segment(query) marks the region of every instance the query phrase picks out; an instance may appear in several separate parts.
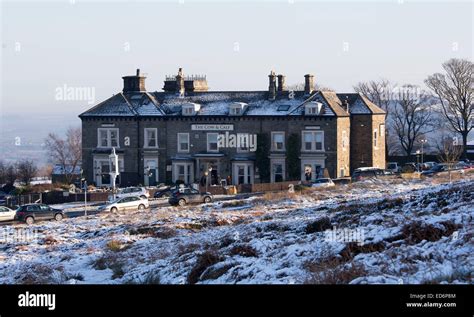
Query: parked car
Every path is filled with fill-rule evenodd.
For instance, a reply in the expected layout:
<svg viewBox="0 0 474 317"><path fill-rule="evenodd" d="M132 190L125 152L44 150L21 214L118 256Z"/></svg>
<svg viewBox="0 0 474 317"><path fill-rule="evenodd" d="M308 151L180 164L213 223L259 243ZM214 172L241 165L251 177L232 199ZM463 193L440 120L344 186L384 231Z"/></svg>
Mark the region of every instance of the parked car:
<svg viewBox="0 0 474 317"><path fill-rule="evenodd" d="M440 172L447 170L445 165L440 164L436 164L438 165L435 165L430 169L422 172L421 174L427 176L431 176Z"/></svg>
<svg viewBox="0 0 474 317"><path fill-rule="evenodd" d="M399 163L395 162L389 162L387 165L387 170L392 171L394 173L400 173L401 171L401 167Z"/></svg>
<svg viewBox="0 0 474 317"><path fill-rule="evenodd" d="M410 163L405 163L402 168L402 172L405 173L413 173L418 170L417 164L412 162L408 162Z"/></svg>
<svg viewBox="0 0 474 317"><path fill-rule="evenodd" d="M15 210L9 208L4 206L0 206L0 221L9 221L14 220L16 212Z"/></svg>
<svg viewBox="0 0 474 317"><path fill-rule="evenodd" d="M142 198L143 199L147 199L151 196L150 195L147 189L143 187L129 187L127 188L119 189L115 196L115 200L116 199L127 197L138 196ZM109 200L113 199L113 195L109 196Z"/></svg>
<svg viewBox="0 0 474 317"><path fill-rule="evenodd" d="M97 211L105 211L112 212L132 210L137 210L142 211L150 207L149 203L148 198L144 198L137 196L128 196L130 197L125 197L117 199L104 205L99 207Z"/></svg>
<svg viewBox="0 0 474 317"><path fill-rule="evenodd" d="M202 193L195 189L191 188L184 188L173 192L168 201L172 205L178 205L183 206L189 203L209 203L213 201L213 197L211 193L207 192Z"/></svg>
<svg viewBox="0 0 474 317"><path fill-rule="evenodd" d="M428 161L430 162L425 162L424 164L427 168L427 170L429 170L433 168L434 166L438 165L438 163L433 161Z"/></svg>
<svg viewBox="0 0 474 317"><path fill-rule="evenodd" d="M169 198L172 194L172 192L178 190L180 186L176 185L174 186L169 186L162 188L158 189L154 194L154 198Z"/></svg>
<svg viewBox="0 0 474 317"><path fill-rule="evenodd" d="M335 185L331 178L320 178L318 179L317 179L312 183L311 187L334 187Z"/></svg>
<svg viewBox="0 0 474 317"><path fill-rule="evenodd" d="M45 204L28 204L19 207L16 211L15 220L27 223L29 225L33 224L36 220L53 220L60 221L64 218L64 214L62 210L53 208Z"/></svg>
<svg viewBox="0 0 474 317"><path fill-rule="evenodd" d="M371 179L376 178L379 176L384 175L384 170L374 167L362 167L364 168L359 168L354 170L352 177L352 181L361 181L365 179Z"/></svg>

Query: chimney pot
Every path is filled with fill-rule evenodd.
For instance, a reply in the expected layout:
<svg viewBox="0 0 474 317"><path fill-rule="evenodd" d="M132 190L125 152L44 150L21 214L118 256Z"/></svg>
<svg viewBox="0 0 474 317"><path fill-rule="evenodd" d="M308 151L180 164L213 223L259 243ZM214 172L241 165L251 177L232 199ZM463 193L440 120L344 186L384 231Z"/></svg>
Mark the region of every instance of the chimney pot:
<svg viewBox="0 0 474 317"><path fill-rule="evenodd" d="M270 100L274 100L276 97L276 88L277 90L276 83L276 76L274 71L272 70L269 76L269 98Z"/></svg>
<svg viewBox="0 0 474 317"><path fill-rule="evenodd" d="M280 74L276 77L278 77L278 90L279 92L286 91L286 76Z"/></svg>
<svg viewBox="0 0 474 317"><path fill-rule="evenodd" d="M314 75L310 74L307 74L303 77L305 77L305 86L304 91L306 95L308 95L312 93L314 88Z"/></svg>

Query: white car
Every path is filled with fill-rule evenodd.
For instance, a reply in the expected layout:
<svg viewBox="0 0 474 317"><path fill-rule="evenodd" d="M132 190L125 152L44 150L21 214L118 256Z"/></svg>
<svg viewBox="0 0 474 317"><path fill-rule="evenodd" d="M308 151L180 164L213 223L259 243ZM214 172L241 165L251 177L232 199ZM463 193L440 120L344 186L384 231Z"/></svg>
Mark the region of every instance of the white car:
<svg viewBox="0 0 474 317"><path fill-rule="evenodd" d="M312 184L311 187L331 187L335 186L334 182L329 178L318 178L320 179L316 179Z"/></svg>
<svg viewBox="0 0 474 317"><path fill-rule="evenodd" d="M127 197L131 197L138 196L144 199L147 199L151 196L146 188L140 187L127 187L129 188L120 189L115 195L115 199L117 199ZM109 196L109 200L113 199L113 195Z"/></svg>
<svg viewBox="0 0 474 317"><path fill-rule="evenodd" d="M130 197L126 197L117 199L98 208L99 211L117 212L120 211L136 210L143 211L149 207L149 202L147 198L143 198L136 196L132 196Z"/></svg>
<svg viewBox="0 0 474 317"><path fill-rule="evenodd" d="M0 206L0 221L9 221L14 220L14 219L16 212L16 211L4 206Z"/></svg>

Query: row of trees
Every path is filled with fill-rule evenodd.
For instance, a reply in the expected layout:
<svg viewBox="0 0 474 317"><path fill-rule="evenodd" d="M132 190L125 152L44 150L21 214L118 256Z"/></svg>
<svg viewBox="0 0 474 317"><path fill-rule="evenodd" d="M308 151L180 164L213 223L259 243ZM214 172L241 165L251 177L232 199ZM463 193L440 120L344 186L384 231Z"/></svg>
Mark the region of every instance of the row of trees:
<svg viewBox="0 0 474 317"><path fill-rule="evenodd" d="M10 163L10 164L0 161L0 184L6 184L12 187L17 180L26 185L29 185L32 179L36 176L38 172L38 168L35 163L31 160L27 159L23 159L15 163Z"/></svg>
<svg viewBox="0 0 474 317"><path fill-rule="evenodd" d="M63 172L66 183L71 183L74 176L74 172L80 164L82 147L81 140L81 129L71 127L66 131L65 138L51 132L45 140L45 147L48 153L49 161L54 165L59 165ZM14 184L16 180L27 186L30 185L32 178L39 175L39 169L33 160L27 159L23 159L13 163L6 163L0 160L0 184L8 184L11 188ZM51 168L48 168L46 174L51 175Z"/></svg>
<svg viewBox="0 0 474 317"><path fill-rule="evenodd" d="M435 147L441 150L446 147L445 142L454 135L460 136L462 140L462 157L467 158L466 148L469 132L473 129L474 113L474 64L468 60L460 59L451 59L442 65L443 73L436 73L426 78L425 83L430 91L426 91L415 85L407 84L400 86L395 85L386 79L359 83L354 87L355 91L364 94L374 103L382 107L387 113L387 127L388 135L386 147L389 152L394 153L400 150L407 156L411 155L414 148L431 132L435 130L439 131L446 128L452 135L441 137Z"/></svg>

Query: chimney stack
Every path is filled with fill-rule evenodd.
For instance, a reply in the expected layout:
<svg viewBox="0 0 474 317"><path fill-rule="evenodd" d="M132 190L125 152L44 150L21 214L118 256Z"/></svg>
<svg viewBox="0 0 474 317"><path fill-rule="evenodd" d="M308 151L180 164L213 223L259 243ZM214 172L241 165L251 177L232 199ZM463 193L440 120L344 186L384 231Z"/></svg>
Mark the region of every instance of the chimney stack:
<svg viewBox="0 0 474 317"><path fill-rule="evenodd" d="M314 76L310 74L307 74L303 77L305 77L305 86L304 91L306 95L308 95L312 93L314 88Z"/></svg>
<svg viewBox="0 0 474 317"><path fill-rule="evenodd" d="M342 106L344 110L345 110L348 114L350 109L349 108L348 96L346 96L342 103Z"/></svg>
<svg viewBox="0 0 474 317"><path fill-rule="evenodd" d="M122 77L123 79L124 86L123 87L123 91L124 93L137 92L145 92L146 90L145 85L145 81L146 77L140 74L140 69L136 69L136 75Z"/></svg>
<svg viewBox="0 0 474 317"><path fill-rule="evenodd" d="M278 92L286 91L286 85L285 80L286 82L286 76L280 74L276 77L278 77Z"/></svg>
<svg viewBox="0 0 474 317"><path fill-rule="evenodd" d="M269 76L269 98L270 100L274 100L276 97L276 88L277 90L276 83L276 76L274 71L272 70Z"/></svg>
<svg viewBox="0 0 474 317"><path fill-rule="evenodd" d="M184 81L184 77L183 73L182 68L179 68L178 75L177 73L176 80L176 92L180 94L178 95L184 95L185 90Z"/></svg>

